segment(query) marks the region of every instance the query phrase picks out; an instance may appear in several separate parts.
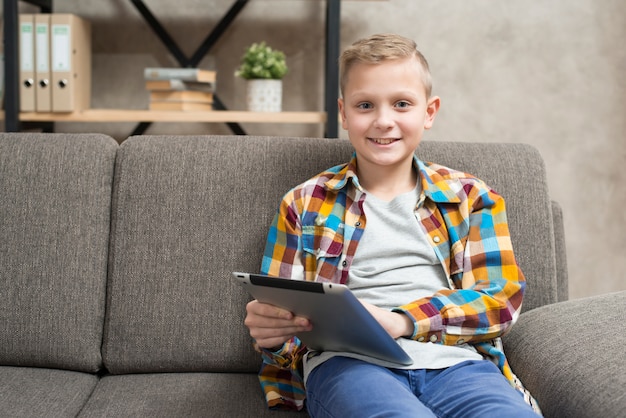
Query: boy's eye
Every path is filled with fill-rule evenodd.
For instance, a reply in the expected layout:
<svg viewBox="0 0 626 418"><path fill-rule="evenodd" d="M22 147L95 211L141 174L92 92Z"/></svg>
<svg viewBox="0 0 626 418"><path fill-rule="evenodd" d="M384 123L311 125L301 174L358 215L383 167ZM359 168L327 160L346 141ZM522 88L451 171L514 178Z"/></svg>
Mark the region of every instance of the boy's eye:
<svg viewBox="0 0 626 418"><path fill-rule="evenodd" d="M357 106L358 109L367 110L367 109L371 109L372 107L371 103L365 102L361 103L360 102Z"/></svg>
<svg viewBox="0 0 626 418"><path fill-rule="evenodd" d="M406 108L410 106L410 103L406 101L400 101L396 103L396 106L400 108Z"/></svg>

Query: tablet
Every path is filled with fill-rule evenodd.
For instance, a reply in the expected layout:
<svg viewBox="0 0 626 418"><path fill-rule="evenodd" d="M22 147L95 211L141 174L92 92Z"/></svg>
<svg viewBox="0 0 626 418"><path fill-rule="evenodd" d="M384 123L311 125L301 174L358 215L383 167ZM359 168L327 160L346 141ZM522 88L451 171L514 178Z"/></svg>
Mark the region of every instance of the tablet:
<svg viewBox="0 0 626 418"><path fill-rule="evenodd" d="M411 358L366 309L345 285L338 284L285 279L257 274L234 272L236 279L256 300L286 309L297 315L308 318L313 326L311 331L300 333L296 335L310 350L320 351L350 352L375 358L404 366L412 364Z"/></svg>

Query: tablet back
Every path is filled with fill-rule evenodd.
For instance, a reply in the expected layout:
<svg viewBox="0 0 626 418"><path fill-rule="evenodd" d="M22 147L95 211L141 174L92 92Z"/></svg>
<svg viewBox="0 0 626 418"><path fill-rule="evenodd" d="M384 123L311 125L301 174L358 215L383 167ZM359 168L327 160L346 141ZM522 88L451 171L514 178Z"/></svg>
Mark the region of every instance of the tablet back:
<svg viewBox="0 0 626 418"><path fill-rule="evenodd" d="M309 349L320 351L351 352L402 365L410 365L413 361L358 300L346 286L338 284L292 280L255 274L235 272L234 275L246 290L258 301L281 307L311 320L313 327L311 331L296 335Z"/></svg>

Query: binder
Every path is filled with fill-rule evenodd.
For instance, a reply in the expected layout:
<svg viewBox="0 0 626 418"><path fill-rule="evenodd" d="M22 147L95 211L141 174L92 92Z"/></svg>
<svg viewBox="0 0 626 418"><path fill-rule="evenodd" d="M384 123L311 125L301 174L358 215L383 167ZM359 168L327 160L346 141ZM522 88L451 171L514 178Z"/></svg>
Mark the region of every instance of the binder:
<svg viewBox="0 0 626 418"><path fill-rule="evenodd" d="M37 112L51 112L51 87L50 58L50 41L49 28L50 14L36 14L34 22L35 26L35 101Z"/></svg>
<svg viewBox="0 0 626 418"><path fill-rule="evenodd" d="M19 27L19 79L20 111L25 112L32 112L36 110L35 85L35 59L34 52L35 48L34 39L34 14L20 14L18 19Z"/></svg>
<svg viewBox="0 0 626 418"><path fill-rule="evenodd" d="M89 108L91 93L91 27L88 21L78 16L70 14L50 14L50 33L51 71L52 87L51 92L53 112L72 112Z"/></svg>

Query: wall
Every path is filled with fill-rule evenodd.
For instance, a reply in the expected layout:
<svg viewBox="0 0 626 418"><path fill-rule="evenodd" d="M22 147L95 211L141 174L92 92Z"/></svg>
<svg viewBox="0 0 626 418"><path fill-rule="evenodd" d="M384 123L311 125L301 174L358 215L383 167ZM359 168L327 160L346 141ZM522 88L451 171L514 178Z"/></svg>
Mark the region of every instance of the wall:
<svg viewBox="0 0 626 418"><path fill-rule="evenodd" d="M626 270L625 243L626 222L624 193L626 153L625 129L626 95L625 77L626 53L619 45L626 35L626 4L617 0L598 2L591 0L508 0L445 0L434 2L417 0L357 1L342 1L342 47L370 33L394 31L415 39L430 62L435 80L435 94L442 96L442 111L427 139L439 140L525 142L537 147L545 159L553 198L562 204L564 211L570 281L570 297L577 298L626 288L620 273ZM244 109L245 83L232 75L245 46L260 39L287 52L291 72L285 79L285 110L320 110L323 106L323 45L325 2L310 0L252 0L200 66L218 69L218 93L230 109ZM55 11L81 14L93 22L94 80L92 107L147 108L149 95L143 90L142 68L154 65L176 65L128 0L93 1L55 0ZM231 4L232 0L207 1L195 0L151 0L146 3L190 56ZM250 134L319 136L324 130L317 125L280 125L248 124L243 126ZM222 124L159 124L152 125L146 133L231 133ZM57 131L101 131L123 140L133 129L135 124L57 124Z"/></svg>

